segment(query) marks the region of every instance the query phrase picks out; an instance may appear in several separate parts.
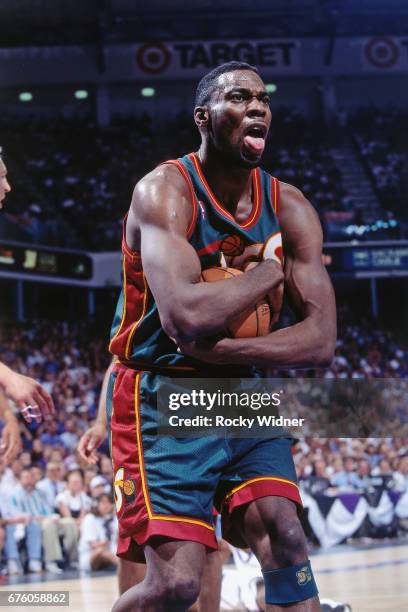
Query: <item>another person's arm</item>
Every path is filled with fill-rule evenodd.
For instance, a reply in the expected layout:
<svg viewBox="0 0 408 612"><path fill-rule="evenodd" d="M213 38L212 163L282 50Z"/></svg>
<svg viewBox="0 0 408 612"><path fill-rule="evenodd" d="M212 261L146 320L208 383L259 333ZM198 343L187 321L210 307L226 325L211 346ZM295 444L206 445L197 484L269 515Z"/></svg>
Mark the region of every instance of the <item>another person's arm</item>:
<svg viewBox="0 0 408 612"><path fill-rule="evenodd" d="M1 434L0 445L0 456L2 456L6 464L11 463L21 449L21 439L18 420L17 420L10 407L7 399L0 388L0 419L5 423Z"/></svg>
<svg viewBox="0 0 408 612"><path fill-rule="evenodd" d="M55 412L53 401L49 393L38 382L31 378L15 372L2 363L0 363L0 388L4 391L7 396L13 400L21 412L26 421L31 422L33 417L39 423L43 416L49 416Z"/></svg>
<svg viewBox="0 0 408 612"><path fill-rule="evenodd" d="M263 337L240 339L232 339L226 338L212 344L210 348L201 346L197 343L181 343L182 352L205 361L222 364L252 364L262 368L283 367L295 368L327 366L332 361L336 338L336 314L334 293L331 282L322 261L322 230L317 214L312 206L297 189L289 185L282 185L280 223L282 232L285 258L285 290L297 316L299 322L289 327L275 331Z"/></svg>
<svg viewBox="0 0 408 612"><path fill-rule="evenodd" d="M94 424L84 433L79 441L77 451L82 459L89 464L96 464L98 460L98 456L96 452L105 439L107 432L106 398L109 379L114 363L114 358L111 362L105 373L101 389L99 400L97 416Z"/></svg>

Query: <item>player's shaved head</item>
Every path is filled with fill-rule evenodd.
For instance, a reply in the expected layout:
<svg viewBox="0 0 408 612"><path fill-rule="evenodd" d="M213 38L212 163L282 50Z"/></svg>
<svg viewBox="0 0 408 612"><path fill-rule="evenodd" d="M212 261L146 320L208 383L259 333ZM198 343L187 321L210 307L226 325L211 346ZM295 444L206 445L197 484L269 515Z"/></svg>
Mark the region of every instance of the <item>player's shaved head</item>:
<svg viewBox="0 0 408 612"><path fill-rule="evenodd" d="M259 75L259 72L257 68L245 62L230 61L215 68L203 77L198 84L196 91L195 102L195 106L205 106L210 100L214 92L218 86L218 77L223 74L240 70L248 70L254 72Z"/></svg>

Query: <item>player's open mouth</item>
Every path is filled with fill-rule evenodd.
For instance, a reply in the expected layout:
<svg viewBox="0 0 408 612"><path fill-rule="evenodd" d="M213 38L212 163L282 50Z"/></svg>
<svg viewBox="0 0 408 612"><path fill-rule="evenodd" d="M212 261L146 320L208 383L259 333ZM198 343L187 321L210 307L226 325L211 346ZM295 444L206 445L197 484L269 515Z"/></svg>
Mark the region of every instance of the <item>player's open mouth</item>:
<svg viewBox="0 0 408 612"><path fill-rule="evenodd" d="M252 126L247 130L243 140L245 147L251 155L256 155L258 156L262 154L265 146L266 127L261 124L260 125Z"/></svg>

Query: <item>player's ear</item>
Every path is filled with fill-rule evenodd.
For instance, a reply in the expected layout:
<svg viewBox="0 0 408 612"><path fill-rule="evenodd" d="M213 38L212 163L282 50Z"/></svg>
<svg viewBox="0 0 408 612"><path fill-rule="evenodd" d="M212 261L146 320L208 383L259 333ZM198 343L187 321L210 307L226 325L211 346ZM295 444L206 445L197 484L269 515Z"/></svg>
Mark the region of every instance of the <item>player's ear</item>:
<svg viewBox="0 0 408 612"><path fill-rule="evenodd" d="M194 110L194 119L197 126L200 129L207 127L209 122L209 114L208 107L206 106L197 106Z"/></svg>

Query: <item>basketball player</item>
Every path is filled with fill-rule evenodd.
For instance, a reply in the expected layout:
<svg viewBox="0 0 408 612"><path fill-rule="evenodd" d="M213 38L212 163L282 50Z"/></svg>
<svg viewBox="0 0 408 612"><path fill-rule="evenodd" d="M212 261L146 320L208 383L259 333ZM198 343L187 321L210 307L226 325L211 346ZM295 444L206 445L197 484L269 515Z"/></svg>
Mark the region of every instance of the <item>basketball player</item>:
<svg viewBox="0 0 408 612"><path fill-rule="evenodd" d="M38 382L31 378L14 372L4 364L0 362L0 387L8 397L12 399L20 410L26 421L30 422L34 418L37 422L41 421L42 417L51 415L54 411L53 400L49 394ZM7 170L2 157L2 149L0 146L0 210L3 206L3 203L7 193L12 190L7 178Z"/></svg>
<svg viewBox="0 0 408 612"><path fill-rule="evenodd" d="M113 360L104 376L100 396L97 417L95 423L83 434L78 444L77 450L81 458L87 463L94 466L98 460L98 456L96 452L99 447L105 440L107 433L106 402L106 394L108 381L113 365ZM124 559L119 559L118 568L118 579L119 593L121 594L142 580L145 575L145 566L141 564L131 562Z"/></svg>
<svg viewBox="0 0 408 612"><path fill-rule="evenodd" d="M98 457L96 451L106 438L107 432L106 397L108 381L114 364L113 359L105 374L102 385L99 401L97 417L95 423L84 433L79 441L77 449L80 456L86 463L93 465L97 463ZM221 574L222 560L217 550L207 556L199 598L193 609L202 612L218 611L221 591ZM145 564L132 562L119 557L118 570L118 579L119 593L121 594L144 579L145 575ZM192 607L189 612L194 612Z"/></svg>
<svg viewBox="0 0 408 612"><path fill-rule="evenodd" d="M271 119L268 94L256 68L235 61L218 67L205 76L198 85L194 115L202 140L199 151L161 165L137 183L123 233L123 288L113 324L110 351L118 357L109 381L108 393L117 513L120 527L118 555L131 560L147 559L147 571L144 581L121 595L112 612L185 611L197 598L207 552L217 548L212 517L213 503L223 513L223 537L233 544L252 548L262 567L267 611L313 612L321 609L298 513L301 503L288 439L234 439L157 437L156 397L162 383L159 375L209 376L252 375L255 368L328 366L336 341L334 292L321 258L322 231L315 211L296 188L278 181L259 168ZM239 339L220 337L229 322L266 295L280 295L282 282L299 318L296 324L261 337ZM200 282L202 268L226 263L244 270L250 261L259 264L233 279L211 283Z"/></svg>

